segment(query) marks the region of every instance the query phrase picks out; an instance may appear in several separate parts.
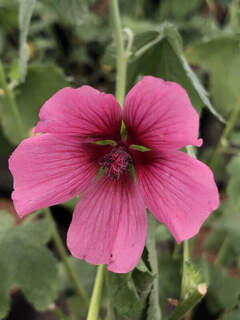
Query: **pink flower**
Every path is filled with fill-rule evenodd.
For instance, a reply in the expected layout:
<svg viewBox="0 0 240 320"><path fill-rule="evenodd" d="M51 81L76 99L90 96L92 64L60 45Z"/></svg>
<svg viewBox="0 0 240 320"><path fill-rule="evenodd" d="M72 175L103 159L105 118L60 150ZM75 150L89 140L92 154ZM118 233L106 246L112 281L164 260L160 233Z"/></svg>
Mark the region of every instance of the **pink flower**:
<svg viewBox="0 0 240 320"><path fill-rule="evenodd" d="M40 120L33 132L45 132L25 140L19 145L10 158L9 163L14 179L14 190L12 196L16 210L20 217L41 208L61 203L83 193L74 211L72 222L68 231L67 244L73 256L95 264L108 264L108 269L118 273L128 272L135 267L141 256L145 243L147 228L146 207L161 222L165 224L178 242L193 236L198 232L201 225L209 215L219 204L218 193L212 173L205 164L177 150L189 144L200 147L202 141L197 139L199 126L199 118L183 88L175 83L148 76L137 83L127 95L122 112L119 104L112 95L102 93L88 86L83 86L77 89L65 88L59 91L44 104L40 112ZM122 120L124 121L128 135L125 141L120 134ZM114 140L116 145L99 145L94 142L104 140ZM151 150L146 152L136 150L133 145L141 145ZM133 165L137 182L133 181L130 171ZM104 168L104 173L96 179L100 167Z"/></svg>

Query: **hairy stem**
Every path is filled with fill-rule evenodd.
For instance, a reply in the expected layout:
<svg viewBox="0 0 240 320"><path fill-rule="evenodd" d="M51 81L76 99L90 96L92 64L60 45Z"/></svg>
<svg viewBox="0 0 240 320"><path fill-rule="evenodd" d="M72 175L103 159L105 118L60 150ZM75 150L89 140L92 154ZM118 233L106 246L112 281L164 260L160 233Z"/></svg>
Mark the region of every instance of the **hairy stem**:
<svg viewBox="0 0 240 320"><path fill-rule="evenodd" d="M87 320L97 320L98 318L99 311L100 307L102 293L103 283L104 281L105 265L99 265L95 282L93 292L91 299L90 305L88 313Z"/></svg>
<svg viewBox="0 0 240 320"><path fill-rule="evenodd" d="M193 309L196 304L200 302L200 301L205 295L207 291L207 287L206 284L202 283L203 284L199 284L195 291L186 299L179 303L179 304L173 312L169 319L170 320L181 320L187 313Z"/></svg>
<svg viewBox="0 0 240 320"><path fill-rule="evenodd" d="M183 243L183 269L182 276L181 293L181 297L182 301L184 299L186 294L188 291L188 283L189 281L187 277L187 263L188 263L190 259L189 248L189 241L187 240L186 239Z"/></svg>
<svg viewBox="0 0 240 320"><path fill-rule="evenodd" d="M57 250L67 272L68 272L69 276L71 279L76 291L80 298L86 308L87 309L89 305L89 299L78 278L71 266L69 262L67 253L63 243L57 229L56 225L49 208L43 209L46 216L49 220L54 225L53 240L55 244Z"/></svg>

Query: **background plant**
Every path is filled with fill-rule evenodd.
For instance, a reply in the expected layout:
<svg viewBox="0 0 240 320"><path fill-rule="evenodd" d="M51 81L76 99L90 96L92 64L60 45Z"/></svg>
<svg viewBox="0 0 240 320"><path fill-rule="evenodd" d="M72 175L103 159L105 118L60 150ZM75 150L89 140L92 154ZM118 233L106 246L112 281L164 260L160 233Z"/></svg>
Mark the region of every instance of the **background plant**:
<svg viewBox="0 0 240 320"><path fill-rule="evenodd" d="M237 0L202 1L198 0L126 1L119 1L123 30L122 35L128 61L127 84L128 90L142 75L149 74L180 83L187 91L194 106L201 115L201 125L200 136L204 138L204 145L197 156L214 170L223 201L218 211L210 217L198 236L185 244L184 255L182 248L177 246L165 227L149 220L152 229L142 259L135 270L126 275L106 274L101 303L100 319L178 319L203 297L198 286L207 283L209 291L197 307L185 316L189 319L203 318L235 320L240 319L239 306L240 285L239 274L239 227L240 160L239 155L240 139L239 124L239 66L239 4ZM112 41L112 28L109 22L109 1L101 0L20 0L0 0L0 136L1 176L0 183L2 198L10 197L11 185L9 175L5 168L8 156L23 137L28 137L37 121L40 107L53 93L67 85L76 87L86 83L104 91L114 92L116 64L116 41ZM40 212L26 219L17 226L14 218L1 210L0 221L0 318L5 319L13 303L23 296L39 311L51 310L47 313L31 315L25 314L21 318L54 316L60 319L84 319L87 313L88 299L92 291L96 268L67 255L50 212ZM75 200L52 209L64 241L65 232L70 220ZM13 304L9 319L16 317L16 306ZM180 300L179 306L175 309L176 303L175 299Z"/></svg>

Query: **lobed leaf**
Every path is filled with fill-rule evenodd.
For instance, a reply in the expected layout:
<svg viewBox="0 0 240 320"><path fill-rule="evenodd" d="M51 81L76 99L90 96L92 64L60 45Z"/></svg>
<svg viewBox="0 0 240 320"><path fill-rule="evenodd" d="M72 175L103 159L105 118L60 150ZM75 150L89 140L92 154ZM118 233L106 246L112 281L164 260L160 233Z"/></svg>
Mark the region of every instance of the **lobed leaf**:
<svg viewBox="0 0 240 320"><path fill-rule="evenodd" d="M1 211L0 214L1 229L0 246L0 280L1 284L0 297L0 318L5 317L9 309L10 299L10 291L14 288L21 288L28 301L33 304L36 309L41 311L47 309L49 305L56 299L59 289L59 278L57 270L57 261L48 249L44 245L49 239L51 235L53 226L44 219L34 222L26 222L19 226L13 226L13 217Z"/></svg>

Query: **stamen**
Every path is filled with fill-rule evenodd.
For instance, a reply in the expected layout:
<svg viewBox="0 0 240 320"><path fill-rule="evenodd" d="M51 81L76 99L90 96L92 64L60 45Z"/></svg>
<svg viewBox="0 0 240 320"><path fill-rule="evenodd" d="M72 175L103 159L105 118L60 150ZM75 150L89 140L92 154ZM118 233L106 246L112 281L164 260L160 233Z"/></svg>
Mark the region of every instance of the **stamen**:
<svg viewBox="0 0 240 320"><path fill-rule="evenodd" d="M129 171L129 167L132 162L132 160L126 148L122 147L117 147L112 150L109 154L105 155L103 162L101 164L104 169L106 169L105 172L106 175L113 180L118 180L122 174L127 172Z"/></svg>

